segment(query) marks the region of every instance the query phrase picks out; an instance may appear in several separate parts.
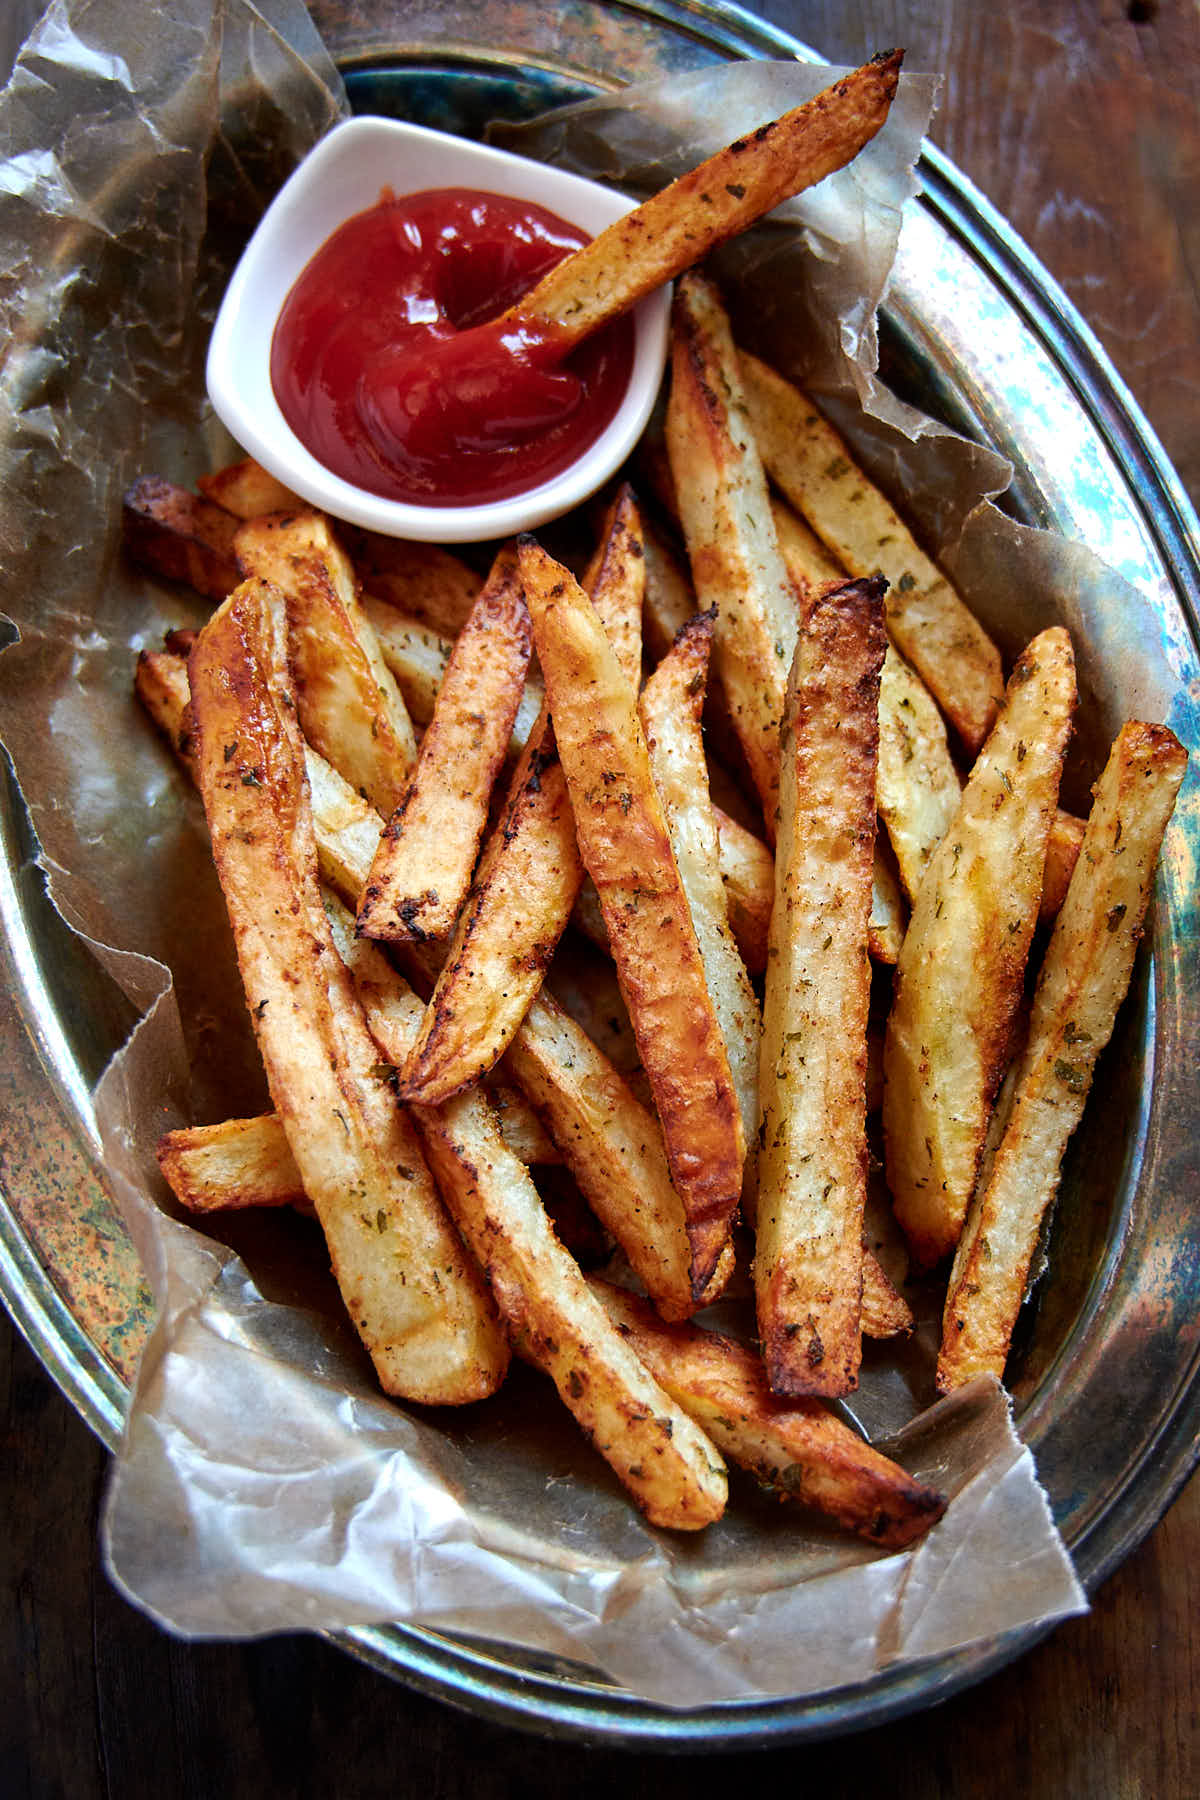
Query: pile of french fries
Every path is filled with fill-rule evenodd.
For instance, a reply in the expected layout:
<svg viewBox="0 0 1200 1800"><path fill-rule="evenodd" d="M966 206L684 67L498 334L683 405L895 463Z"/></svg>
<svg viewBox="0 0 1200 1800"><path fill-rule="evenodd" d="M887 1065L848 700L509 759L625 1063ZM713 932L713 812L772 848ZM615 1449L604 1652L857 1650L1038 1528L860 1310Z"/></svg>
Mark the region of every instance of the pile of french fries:
<svg viewBox="0 0 1200 1800"><path fill-rule="evenodd" d="M210 623L139 657L136 692L201 790L274 1113L169 1133L159 1159L172 1192L192 1211L289 1204L316 1214L345 1304L388 1394L434 1405L475 1402L498 1389L513 1350L539 1367L653 1524L694 1530L719 1517L728 1499L725 1459L871 1542L899 1548L941 1515L944 1500L870 1447L829 1406L857 1383L864 1339L911 1330L912 1312L864 1241L872 1117L879 1113L887 1184L914 1269L952 1262L936 1384L943 1392L1003 1364L1061 1162L1126 988L1185 754L1165 727L1134 722L1120 732L1085 822L1058 810L1058 786L1076 700L1071 640L1056 627L1033 639L1007 678L989 637L807 395L735 344L717 289L694 269L677 286L666 437L642 459L659 520L623 485L574 571L530 538L500 547L485 578L443 549L336 529L250 461L216 471L192 494L147 477L126 497L126 545L140 563L217 601ZM752 1260L758 1348L693 1323ZM582 1239L554 1222L533 1175L552 1167L595 1215ZM602 1277L568 1246L601 1238L610 1254Z"/></svg>

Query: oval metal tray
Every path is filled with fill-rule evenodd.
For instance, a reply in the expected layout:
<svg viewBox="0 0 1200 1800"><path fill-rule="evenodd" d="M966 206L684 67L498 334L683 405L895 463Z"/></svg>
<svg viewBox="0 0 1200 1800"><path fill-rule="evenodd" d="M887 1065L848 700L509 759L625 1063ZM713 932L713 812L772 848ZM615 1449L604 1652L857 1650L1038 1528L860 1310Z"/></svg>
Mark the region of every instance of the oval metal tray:
<svg viewBox="0 0 1200 1800"><path fill-rule="evenodd" d="M1200 966L1194 876L1200 839L1193 778L1182 826L1184 853L1160 883L1153 939L1106 1067L1105 1099L1071 1155L1090 1180L1067 1179L1055 1231L1073 1240L1072 1279L1023 1321L1014 1382L1018 1418L1085 1586L1093 1590L1152 1527L1195 1465L1200 1408L1197 1330L1200 1230L1188 1204L1197 1187L1195 1043L1200 1042ZM1022 520L1086 542L1144 594L1144 631L1158 634L1180 676L1181 711L1169 721L1194 750L1200 616L1200 526L1152 433L1084 322L1012 231L960 173L932 148L922 160L923 195L906 225L884 324L885 370L926 408L1008 456L1017 471L1007 503ZM91 971L86 1019L64 999L81 952L45 901L19 796L9 785L0 797L0 1038L10 1095L0 1149L0 1289L16 1321L64 1392L107 1444L114 1446L151 1303L97 1161L87 1092L128 1021ZM811 54L749 13L705 4L483 1L475 6L383 0L371 7L316 0L314 19L343 70L354 105L474 135L491 116L522 116L623 83L736 58ZM570 1666L548 1663L501 1645L469 1644L416 1629L393 1627L342 1632L333 1640L382 1671L479 1714L546 1733L672 1749L741 1747L852 1730L943 1699L1020 1654L1039 1634L1024 1631L830 1696L672 1713L645 1704ZM1104 1154L1114 1107L1123 1155Z"/></svg>

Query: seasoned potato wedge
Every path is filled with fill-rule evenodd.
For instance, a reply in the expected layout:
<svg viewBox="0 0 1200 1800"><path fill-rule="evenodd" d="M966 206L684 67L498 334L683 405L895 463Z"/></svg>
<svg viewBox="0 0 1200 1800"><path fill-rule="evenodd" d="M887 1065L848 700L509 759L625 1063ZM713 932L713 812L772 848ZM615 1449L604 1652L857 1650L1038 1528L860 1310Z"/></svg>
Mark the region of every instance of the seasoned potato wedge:
<svg viewBox="0 0 1200 1800"><path fill-rule="evenodd" d="M441 1207L412 1126L377 1071L378 1053L326 921L318 886L316 848L300 737L287 672L285 600L270 583L251 579L240 586L199 634L189 661L197 772L250 1010L273 1097L306 1192L316 1208L344 1300L387 1392L435 1404L462 1403L491 1393L504 1375L509 1351L483 1280Z"/></svg>
<svg viewBox="0 0 1200 1800"><path fill-rule="evenodd" d="M745 350L740 357L747 410L765 464L773 480L851 575L866 576L880 571L888 580L887 619L889 635L908 662L916 669L970 751L980 749L1004 693L999 652L949 582L921 550L894 509L857 466L843 440L805 394Z"/></svg>
<svg viewBox="0 0 1200 1800"><path fill-rule="evenodd" d="M973 1189L993 1100L1006 1061L1009 1035L1040 904L1046 851L1075 703L1074 661L1068 633L1054 627L1033 640L1014 668L1002 713L970 775L955 819L928 865L902 948L885 1044L884 1124L888 1183L915 1262L930 1268L955 1248Z"/></svg>
<svg viewBox="0 0 1200 1800"><path fill-rule="evenodd" d="M569 574L528 538L520 546L522 576L560 756L570 792L581 856L597 888L620 981L660 1119L674 1184L684 1204L692 1253L692 1292L700 1294L709 1283L729 1232L741 1185L745 1143L728 1061L637 716L635 690L619 663L594 607Z"/></svg>
<svg viewBox="0 0 1200 1800"><path fill-rule="evenodd" d="M515 552L502 550L457 639L408 786L384 830L359 907L358 928L365 936L392 941L448 937L468 890L487 820L493 784L501 768L522 694L531 651L529 619L517 573Z"/></svg>
<svg viewBox="0 0 1200 1800"><path fill-rule="evenodd" d="M986 1371L1001 1377L1044 1216L1057 1191L1063 1153L1085 1107L1097 1058L1108 1041L1129 981L1151 891L1158 849L1186 768L1187 754L1168 728L1131 722L1122 729L1098 783L1080 854L1037 981L1026 1044L1016 1074L1011 1110L988 1174L974 1197L954 1262L945 1308L937 1384L944 1393Z"/></svg>
<svg viewBox="0 0 1200 1800"><path fill-rule="evenodd" d="M254 460L248 458L198 478L197 485L204 496L230 514L244 521L275 513L308 510L307 504Z"/></svg>
<svg viewBox="0 0 1200 1800"><path fill-rule="evenodd" d="M133 485L124 496L122 522L125 548L134 561L158 575L187 584L200 593L220 602L240 580L233 544L237 523L221 508L158 476L143 476Z"/></svg>
<svg viewBox="0 0 1200 1800"><path fill-rule="evenodd" d="M759 1068L759 1115L755 1280L759 1331L770 1388L781 1395L840 1395L855 1387L861 1355L862 1242L867 1162L865 1077L869 994L868 929L872 892L879 673L885 653L881 579L833 588L815 601L800 634L792 668L781 740L780 826Z"/></svg>

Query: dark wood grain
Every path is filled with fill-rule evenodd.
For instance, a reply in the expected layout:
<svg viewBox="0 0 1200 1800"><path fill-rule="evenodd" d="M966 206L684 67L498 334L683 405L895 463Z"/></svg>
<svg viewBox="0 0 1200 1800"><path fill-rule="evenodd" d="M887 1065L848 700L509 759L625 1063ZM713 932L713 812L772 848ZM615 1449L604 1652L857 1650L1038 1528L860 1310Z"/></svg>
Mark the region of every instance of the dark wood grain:
<svg viewBox="0 0 1200 1800"><path fill-rule="evenodd" d="M0 1800L297 1795L479 1800L563 1794L586 1800L620 1790L630 1800L733 1791L753 1778L835 1800L879 1788L893 1800L978 1800L996 1793L1106 1800L1166 1800L1200 1793L1195 1714L1200 1685L1200 1484L1193 1482L1149 1540L1102 1589L1088 1618L1068 1624L1019 1664L936 1711L840 1743L700 1763L557 1746L469 1719L377 1676L314 1638L290 1637L237 1646L176 1644L122 1602L100 1573L94 1544L106 1457L10 1328L0 1319ZM896 42L908 46L910 66L944 69L947 83L933 135L1015 225L1086 315L1152 420L1194 498L1200 499L1200 22L1195 0L1010 0L1006 6L939 0L760 0L760 11L832 57L850 62Z"/></svg>

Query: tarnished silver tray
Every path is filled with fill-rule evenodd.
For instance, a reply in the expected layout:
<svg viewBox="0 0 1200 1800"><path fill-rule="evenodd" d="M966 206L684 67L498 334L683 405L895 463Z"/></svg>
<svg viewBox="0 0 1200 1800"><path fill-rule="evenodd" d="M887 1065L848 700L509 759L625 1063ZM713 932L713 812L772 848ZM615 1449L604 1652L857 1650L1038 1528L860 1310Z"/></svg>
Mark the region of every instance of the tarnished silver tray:
<svg viewBox="0 0 1200 1800"><path fill-rule="evenodd" d="M1200 937L1196 898L1200 819L1194 770L1182 797L1156 896L1152 939L1071 1161L1055 1226L1064 1272L1023 1321L1013 1371L1017 1414L1084 1584L1093 1590L1152 1527L1196 1463L1200 1411L1200 1220L1196 1219ZM1018 518L1087 544L1143 595L1136 631L1152 636L1172 677L1161 714L1195 753L1200 682L1200 526L1154 437L1084 323L1009 228L946 159L929 150L920 166L925 192L906 225L883 326L885 374L929 411L1009 457L1017 472L1006 503ZM7 789L0 810L1 1064L7 1089L0 1142L0 1289L15 1319L73 1404L112 1447L152 1305L100 1167L88 1091L130 1024L128 1006L46 904L19 796ZM657 0L601 5L582 0L480 0L466 26L461 5L321 0L311 10L357 105L464 131L633 80L737 58L809 53L740 9ZM825 1697L668 1714L592 1679L576 1668L405 1627L343 1632L335 1641L382 1671L479 1713L551 1733L674 1748L745 1745L850 1730L941 1699L1021 1653L1035 1634L1020 1633ZM1096 654L1120 655L1121 632Z"/></svg>

